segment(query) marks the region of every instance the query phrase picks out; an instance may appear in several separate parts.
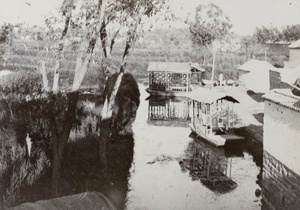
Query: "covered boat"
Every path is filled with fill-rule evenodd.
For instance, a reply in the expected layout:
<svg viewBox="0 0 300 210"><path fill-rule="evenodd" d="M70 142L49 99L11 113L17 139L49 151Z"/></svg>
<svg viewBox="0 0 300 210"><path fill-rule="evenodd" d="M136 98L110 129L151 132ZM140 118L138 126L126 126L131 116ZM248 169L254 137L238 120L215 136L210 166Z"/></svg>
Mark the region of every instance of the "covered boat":
<svg viewBox="0 0 300 210"><path fill-rule="evenodd" d="M192 75L196 75L198 81L202 80L202 75L205 70L199 67L198 63L192 63L170 62L150 62L147 70L149 74L149 87L145 90L152 95L175 96L183 96L192 90L191 86L192 80Z"/></svg>
<svg viewBox="0 0 300 210"><path fill-rule="evenodd" d="M192 101L192 117L190 125L192 132L196 134L200 137L207 141L216 146L224 146L227 140L242 140L245 138L234 134L233 128L235 127L235 123L236 119L234 115L233 108L234 103L239 103L237 100L230 96L219 93L212 90L202 88L201 92L194 92L189 94L188 97L190 97Z"/></svg>

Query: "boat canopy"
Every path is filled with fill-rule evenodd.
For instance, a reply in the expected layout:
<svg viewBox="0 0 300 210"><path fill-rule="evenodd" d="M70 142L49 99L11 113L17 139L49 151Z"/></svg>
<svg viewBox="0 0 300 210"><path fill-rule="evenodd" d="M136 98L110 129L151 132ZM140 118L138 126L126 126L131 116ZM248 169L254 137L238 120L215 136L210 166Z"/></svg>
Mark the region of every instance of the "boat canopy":
<svg viewBox="0 0 300 210"><path fill-rule="evenodd" d="M217 92L213 91L215 90L205 89L204 88L200 90L202 91L193 91L187 94L188 97L192 99L197 101L206 103L211 104L217 101L218 100L223 100L223 99L234 103L238 103L240 102L231 96L225 95L221 93Z"/></svg>
<svg viewBox="0 0 300 210"><path fill-rule="evenodd" d="M179 62L149 62L149 64L147 69L148 73L149 71L164 72L184 73L191 73L192 71L192 70L204 72L206 70L202 68L197 63Z"/></svg>
<svg viewBox="0 0 300 210"><path fill-rule="evenodd" d="M150 95L144 100L148 101L146 100L188 100L189 98L185 96L172 96L156 95Z"/></svg>

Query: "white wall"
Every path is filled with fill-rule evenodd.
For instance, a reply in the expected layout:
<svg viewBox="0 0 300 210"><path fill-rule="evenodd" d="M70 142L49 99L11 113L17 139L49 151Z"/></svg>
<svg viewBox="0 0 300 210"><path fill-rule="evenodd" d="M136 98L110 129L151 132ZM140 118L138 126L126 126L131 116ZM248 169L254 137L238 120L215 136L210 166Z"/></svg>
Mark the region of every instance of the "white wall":
<svg viewBox="0 0 300 210"><path fill-rule="evenodd" d="M287 68L294 68L298 66L299 64L300 66L300 49L290 49L289 52L290 56L289 54L290 58L289 56L289 61L285 61L284 63L284 67Z"/></svg>
<svg viewBox="0 0 300 210"><path fill-rule="evenodd" d="M257 93L265 93L269 91L270 89L270 85L269 70L252 70L251 72L247 73L240 73L239 79L244 85L247 90L251 90Z"/></svg>
<svg viewBox="0 0 300 210"><path fill-rule="evenodd" d="M269 101L265 99L264 127L264 132L263 136L264 142L264 149L278 160L284 164L290 169L299 175L300 175L300 113L287 108Z"/></svg>

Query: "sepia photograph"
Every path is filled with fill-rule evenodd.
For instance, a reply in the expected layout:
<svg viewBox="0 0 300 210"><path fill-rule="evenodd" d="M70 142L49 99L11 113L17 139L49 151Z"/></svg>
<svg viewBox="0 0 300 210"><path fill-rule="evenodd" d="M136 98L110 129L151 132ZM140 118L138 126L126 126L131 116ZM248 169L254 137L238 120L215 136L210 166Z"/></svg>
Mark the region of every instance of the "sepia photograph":
<svg viewBox="0 0 300 210"><path fill-rule="evenodd" d="M97 210L296 210L300 209L300 0L56 0L0 0L0 210Z"/></svg>

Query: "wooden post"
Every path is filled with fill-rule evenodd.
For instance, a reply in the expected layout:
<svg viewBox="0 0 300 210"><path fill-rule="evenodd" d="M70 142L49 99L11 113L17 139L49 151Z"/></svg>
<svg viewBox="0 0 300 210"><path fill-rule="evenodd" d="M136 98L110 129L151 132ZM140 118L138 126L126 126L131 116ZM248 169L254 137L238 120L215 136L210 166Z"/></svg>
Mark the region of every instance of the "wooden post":
<svg viewBox="0 0 300 210"><path fill-rule="evenodd" d="M197 150L196 149L196 144L197 143L193 142L193 171L195 168L196 154Z"/></svg>
<svg viewBox="0 0 300 210"><path fill-rule="evenodd" d="M209 113L210 119L210 134L212 134L213 129L212 126L213 128L212 119L212 110L210 105L210 115Z"/></svg>
<svg viewBox="0 0 300 210"><path fill-rule="evenodd" d="M204 169L203 167L205 173L206 167L206 161L207 163L206 159L207 160L206 156L207 158L207 151L205 148L204 153L204 158L203 156L204 162Z"/></svg>
<svg viewBox="0 0 300 210"><path fill-rule="evenodd" d="M224 171L224 175L226 175L227 177L228 165L228 158L226 158L225 168Z"/></svg>
<svg viewBox="0 0 300 210"><path fill-rule="evenodd" d="M165 70L164 75L164 90L167 91L167 73Z"/></svg>
<svg viewBox="0 0 300 210"><path fill-rule="evenodd" d="M186 84L187 82L187 87L186 92L190 91L189 90L189 74L187 72L187 77L186 80L187 78Z"/></svg>
<svg viewBox="0 0 300 210"><path fill-rule="evenodd" d="M227 102L228 107L227 105L227 112L228 110L227 116L227 120L228 132L230 129L230 111L228 103Z"/></svg>
<svg viewBox="0 0 300 210"><path fill-rule="evenodd" d="M211 156L210 151L208 151L209 155L208 161L208 165L207 178L209 178L210 174L210 170L211 160Z"/></svg>
<svg viewBox="0 0 300 210"><path fill-rule="evenodd" d="M152 118L151 117L151 107L149 102L148 111L148 119Z"/></svg>
<svg viewBox="0 0 300 210"><path fill-rule="evenodd" d="M229 170L230 168L230 173L229 177L231 177L231 172L232 162L232 158L230 158L230 166Z"/></svg>
<svg viewBox="0 0 300 210"><path fill-rule="evenodd" d="M234 109L234 103L232 103L232 118L231 116L232 122L232 126L231 124L232 131L233 133L234 125L234 112L233 107Z"/></svg>
<svg viewBox="0 0 300 210"><path fill-rule="evenodd" d="M152 84L152 79L151 81L152 73L150 72L148 73L149 85L149 89L153 89L151 88Z"/></svg>

